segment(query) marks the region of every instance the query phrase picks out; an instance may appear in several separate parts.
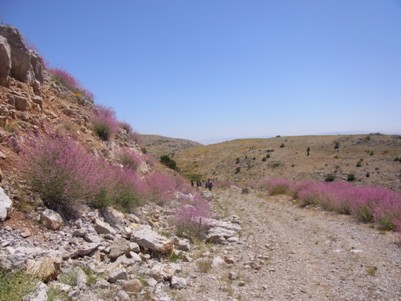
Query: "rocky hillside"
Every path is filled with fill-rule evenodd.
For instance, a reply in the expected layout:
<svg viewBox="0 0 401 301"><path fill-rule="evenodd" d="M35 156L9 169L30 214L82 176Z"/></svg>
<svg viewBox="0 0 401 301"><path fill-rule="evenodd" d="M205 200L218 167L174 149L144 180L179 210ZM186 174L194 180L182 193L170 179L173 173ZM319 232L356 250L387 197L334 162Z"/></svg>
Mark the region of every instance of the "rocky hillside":
<svg viewBox="0 0 401 301"><path fill-rule="evenodd" d="M356 183L366 184L383 185L396 190L401 189L401 136L393 136L378 134L368 135L307 136L287 137L278 137L266 139L244 139L187 149L176 153L175 158L177 164L185 175L200 175L204 178L212 177L216 180L229 180L240 185L248 185L265 177L282 178L301 180L306 179L323 180L347 180L350 175L354 175Z"/></svg>
<svg viewBox="0 0 401 301"><path fill-rule="evenodd" d="M176 290L187 288L188 275L180 275L181 265L172 263L180 258L191 259L187 252L191 247L189 240L177 237L174 233L181 229L181 233L193 230L211 242L229 238L223 227L232 227L229 237L238 237L239 225L207 219L208 228L200 227L203 223L195 219L209 216L209 201L177 174L165 168L149 155L143 154L138 143L138 136L129 124L116 120L113 110L95 104L91 93L86 91L67 71L45 67L42 57L27 47L18 29L7 26L0 26L0 243L0 301L91 300L172 300L170 296Z"/></svg>
<svg viewBox="0 0 401 301"><path fill-rule="evenodd" d="M157 157L164 156L162 155L167 155L174 158L175 153L179 152L183 150L198 146L201 146L201 144L197 142L189 140L167 137L156 135L141 135L142 145L146 148L147 152L153 154Z"/></svg>

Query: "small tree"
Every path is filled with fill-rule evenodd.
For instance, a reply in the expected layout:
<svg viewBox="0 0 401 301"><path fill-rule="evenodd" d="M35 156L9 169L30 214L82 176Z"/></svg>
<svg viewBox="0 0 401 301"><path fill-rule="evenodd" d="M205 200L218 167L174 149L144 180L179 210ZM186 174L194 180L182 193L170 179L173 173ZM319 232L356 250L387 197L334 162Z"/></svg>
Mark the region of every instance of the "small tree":
<svg viewBox="0 0 401 301"><path fill-rule="evenodd" d="M171 158L167 155L164 155L160 157L160 162L166 166L176 171L180 170L179 169L177 166L176 161Z"/></svg>
<svg viewBox="0 0 401 301"><path fill-rule="evenodd" d="M337 140L335 143L334 149L339 149L340 144Z"/></svg>

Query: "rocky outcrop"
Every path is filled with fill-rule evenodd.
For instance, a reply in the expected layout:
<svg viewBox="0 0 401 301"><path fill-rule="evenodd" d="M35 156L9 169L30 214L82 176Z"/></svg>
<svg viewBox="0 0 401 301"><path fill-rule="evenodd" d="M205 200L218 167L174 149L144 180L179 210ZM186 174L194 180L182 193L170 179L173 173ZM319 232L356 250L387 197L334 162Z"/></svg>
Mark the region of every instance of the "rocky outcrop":
<svg viewBox="0 0 401 301"><path fill-rule="evenodd" d="M4 86L8 86L9 76L11 68L11 50L6 38L0 36L0 85Z"/></svg>
<svg viewBox="0 0 401 301"><path fill-rule="evenodd" d="M19 31L15 28L8 26L0 26L0 36L6 39L10 49L11 57L11 67L8 71L9 74L5 73L0 73L0 78L3 78L9 75L19 81L30 84L34 84L36 80L41 83L44 80L43 75L44 65L43 60L35 51L28 49ZM7 72L7 67L0 71L3 72ZM3 65L3 60L1 60L1 65Z"/></svg>

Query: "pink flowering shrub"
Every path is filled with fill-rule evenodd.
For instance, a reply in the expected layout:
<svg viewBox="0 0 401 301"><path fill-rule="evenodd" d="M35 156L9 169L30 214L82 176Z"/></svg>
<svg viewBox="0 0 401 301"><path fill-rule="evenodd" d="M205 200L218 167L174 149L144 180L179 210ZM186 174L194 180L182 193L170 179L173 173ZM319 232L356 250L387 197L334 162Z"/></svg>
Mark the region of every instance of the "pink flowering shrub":
<svg viewBox="0 0 401 301"><path fill-rule="evenodd" d="M138 168L144 161L141 154L132 150L130 150L126 148L121 148L123 149L119 149L116 153L116 157L120 163L125 167L123 168L129 168L135 171L138 169Z"/></svg>
<svg viewBox="0 0 401 301"><path fill-rule="evenodd" d="M115 166L107 165L106 166L103 171L103 177L99 184L101 188L99 192L91 203L94 207L101 208L108 206L112 206L124 211L129 211L141 204L142 200L141 197L143 182L132 169L122 169Z"/></svg>
<svg viewBox="0 0 401 301"><path fill-rule="evenodd" d="M367 223L377 223L382 230L393 230L400 231L399 224L401 220L401 193L393 191L387 188L367 186L363 187L357 186L347 182L334 182L328 183L312 181L304 181L296 184L292 184L286 180L278 180L274 179L269 182L269 191L273 191L288 194L295 195L300 202L301 206L306 206L311 204L318 205L327 210L335 211L342 214L350 214L356 217L357 220Z"/></svg>
<svg viewBox="0 0 401 301"><path fill-rule="evenodd" d="M114 135L118 128L119 123L116 118L115 113L112 109L101 105L97 105L94 110L94 113L92 118L93 128L95 132L102 140L107 141Z"/></svg>
<svg viewBox="0 0 401 301"><path fill-rule="evenodd" d="M149 166L153 167L155 166L157 161L155 157L153 156L155 155L149 154L145 154L143 157L145 161Z"/></svg>
<svg viewBox="0 0 401 301"><path fill-rule="evenodd" d="M53 79L64 86L68 89L82 95L92 101L94 100L94 96L92 92L82 87L80 84L70 73L63 69L59 68L47 68L48 72L52 75Z"/></svg>
<svg viewBox="0 0 401 301"><path fill-rule="evenodd" d="M127 133L128 134L132 133L133 131L133 130L132 126L128 123L123 121L124 122L120 122L119 124L120 128L124 129Z"/></svg>
<svg viewBox="0 0 401 301"><path fill-rule="evenodd" d="M36 141L30 141L25 150L23 157L25 174L33 190L39 193L39 194L47 206L58 211L68 208L73 208L73 202L79 199L90 199L96 196L99 192L98 183L101 176L98 172L99 162L83 150L71 139L67 137L55 134L36 138Z"/></svg>
<svg viewBox="0 0 401 301"><path fill-rule="evenodd" d="M269 179L267 182L267 188L269 192L270 195L287 194L292 195L294 192L294 182L290 180L284 179Z"/></svg>
<svg viewBox="0 0 401 301"><path fill-rule="evenodd" d="M211 208L209 202L198 194L188 194L181 198L182 205L175 215L173 219L173 224L175 225L177 234L180 235L184 235L193 238L202 236L209 226L205 220L209 217Z"/></svg>
<svg viewBox="0 0 401 301"><path fill-rule="evenodd" d="M177 190L176 184L175 180L171 177L159 172L154 172L146 176L145 180L146 186L146 190L144 195L147 199L151 201L155 201L161 204L170 199L174 198L174 195Z"/></svg>
<svg viewBox="0 0 401 301"><path fill-rule="evenodd" d="M132 169L125 169L106 163L101 159L97 159L88 153L69 137L56 134L37 137L35 141L31 141L27 144L23 155L24 173L33 190L39 194L46 205L60 213L67 219L75 218L79 215L75 206L78 201L87 203L96 207L102 207L110 205L126 210L136 207L140 202L139 196L145 191L143 182Z"/></svg>
<svg viewBox="0 0 401 301"><path fill-rule="evenodd" d="M79 89L80 86L79 83L70 73L63 69L59 68L49 68L48 71L53 77L56 81L60 83L70 90L74 91L75 90Z"/></svg>

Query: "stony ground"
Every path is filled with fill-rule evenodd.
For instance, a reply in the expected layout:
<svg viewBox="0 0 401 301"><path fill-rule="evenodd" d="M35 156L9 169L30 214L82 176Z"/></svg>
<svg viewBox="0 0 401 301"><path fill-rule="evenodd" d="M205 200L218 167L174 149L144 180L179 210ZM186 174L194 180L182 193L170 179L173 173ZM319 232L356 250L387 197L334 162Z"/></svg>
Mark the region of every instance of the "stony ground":
<svg viewBox="0 0 401 301"><path fill-rule="evenodd" d="M351 217L325 212L315 208L305 209L299 207L285 196L267 197L254 194L241 194L240 190L231 189L215 193L215 206L225 216L238 215L242 224L241 242L202 249L198 246L200 254L207 262L208 258L213 265L199 264L199 259L183 266L183 273L191 279L190 284L185 290L175 293L174 300L334 300L401 300L401 249L397 243L400 239L393 233L382 233L364 224L358 224Z"/></svg>

